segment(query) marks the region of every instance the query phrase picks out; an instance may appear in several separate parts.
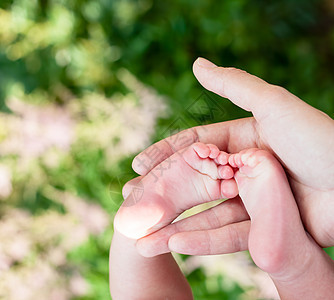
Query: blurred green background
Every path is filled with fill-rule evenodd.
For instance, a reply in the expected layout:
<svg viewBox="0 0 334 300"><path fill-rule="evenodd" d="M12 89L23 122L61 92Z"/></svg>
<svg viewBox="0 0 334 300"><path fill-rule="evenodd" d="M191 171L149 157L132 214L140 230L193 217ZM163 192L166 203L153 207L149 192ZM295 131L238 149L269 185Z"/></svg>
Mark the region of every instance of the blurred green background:
<svg viewBox="0 0 334 300"><path fill-rule="evenodd" d="M71 0L0 0L0 221L0 299L110 299L108 285L108 252L112 234L112 220L122 200L121 186L136 175L130 170L133 156L152 143L174 132L191 126L239 118L250 115L211 93L204 93L191 71L193 61L200 55L222 66L235 66L261 77L271 83L281 85L329 115L334 117L334 6L332 1L300 0L228 0L222 1L176 0L164 1L142 0ZM262 296L260 287L254 283L230 278L228 272L222 270L208 271L204 263L186 263L192 258L179 256L194 291L195 299L250 299ZM244 268L254 268L250 262Z"/></svg>

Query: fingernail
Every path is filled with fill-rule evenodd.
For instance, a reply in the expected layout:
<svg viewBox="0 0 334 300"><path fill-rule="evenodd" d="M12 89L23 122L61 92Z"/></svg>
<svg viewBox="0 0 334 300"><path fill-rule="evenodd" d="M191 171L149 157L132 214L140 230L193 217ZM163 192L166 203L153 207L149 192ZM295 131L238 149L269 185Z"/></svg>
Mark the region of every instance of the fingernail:
<svg viewBox="0 0 334 300"><path fill-rule="evenodd" d="M198 57L196 61L197 65L199 65L200 67L207 68L212 68L217 67L217 66L208 60L204 58L200 57L199 58Z"/></svg>

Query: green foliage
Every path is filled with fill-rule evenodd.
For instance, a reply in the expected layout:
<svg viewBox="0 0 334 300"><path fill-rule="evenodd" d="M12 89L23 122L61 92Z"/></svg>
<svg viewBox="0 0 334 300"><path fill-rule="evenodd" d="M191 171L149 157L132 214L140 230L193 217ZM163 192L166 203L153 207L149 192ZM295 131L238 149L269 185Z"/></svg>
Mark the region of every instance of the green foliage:
<svg viewBox="0 0 334 300"><path fill-rule="evenodd" d="M121 186L135 175L131 170L131 159L135 153L116 153L95 141L101 126L118 126L108 122L111 113L104 113L103 108L91 118L87 95L106 97L114 106L109 110L116 110L119 103L133 103L133 91L120 76L123 69L127 69L138 79L168 98L169 114L160 118L150 137L150 143L183 128L203 124L250 116L246 112L210 93L204 93L192 74L191 67L194 60L199 56L207 57L219 65L239 67L263 78L269 82L285 87L312 105L334 117L334 74L332 70L334 48L333 9L327 1L305 0L264 1L230 0L222 1L176 0L164 1L142 0L71 0L1 0L0 8L0 107L3 112L13 113L8 101L14 96L34 105L54 104L60 107L71 107L72 103L79 106L71 110L79 124L79 136L67 154L61 155L56 166L50 167L42 160L34 160L35 167L22 174L16 169L12 206L24 209L36 216L53 209L63 215L66 211L65 205L54 200L44 191L50 186L65 192L69 192L100 205L112 216L122 201ZM104 234L93 236L85 243L68 254L70 261L79 268L81 273L91 284L93 292L75 299L108 299L108 249L112 233L108 229ZM224 286L224 277L207 278L202 269L196 269L188 277L197 299L238 299L243 290L236 284L229 289ZM120 139L118 131L108 143L114 148L118 145ZM9 165L15 165L16 155L6 158ZM7 135L0 130L0 141ZM332 248L329 253L334 257Z"/></svg>
<svg viewBox="0 0 334 300"><path fill-rule="evenodd" d="M90 294L73 298L73 299L77 300L100 299L110 299L108 277L109 279L109 266L108 262L109 258L109 253L108 251L112 234L111 229L104 233L104 234L97 238L91 237L88 242L77 248L69 254L70 260L78 266L82 274L85 274L85 278L91 283L91 289Z"/></svg>
<svg viewBox="0 0 334 300"><path fill-rule="evenodd" d="M226 284L226 280L221 275L215 276L207 276L201 268L196 269L187 276L187 278L191 286L196 300L204 300L208 299L213 300L223 299L221 300L236 299L242 299L242 295L244 291L238 284L234 283L230 283Z"/></svg>

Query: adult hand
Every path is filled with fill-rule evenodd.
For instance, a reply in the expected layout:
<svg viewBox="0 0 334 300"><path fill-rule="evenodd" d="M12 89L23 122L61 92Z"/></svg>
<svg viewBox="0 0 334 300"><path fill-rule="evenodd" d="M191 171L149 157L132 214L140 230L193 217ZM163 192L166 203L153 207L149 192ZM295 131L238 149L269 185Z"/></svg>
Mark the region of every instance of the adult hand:
<svg viewBox="0 0 334 300"><path fill-rule="evenodd" d="M243 149L255 147L264 149L273 153L285 168L305 226L316 241L323 247L334 246L334 233L332 229L334 224L334 122L329 116L307 104L281 87L271 85L256 77L238 69L218 67L205 59L200 58L195 61L193 68L194 73L199 82L207 89L223 97L230 99L233 103L246 110L251 111L254 117L191 128L159 142L151 146L137 156L133 162L133 168L139 175L145 175L155 166L175 152L197 141L216 144L221 150L231 153L239 152ZM195 238L198 232L192 232L188 220L185 226L170 225L174 233L178 231L171 239L173 248L182 248L184 253L191 253L195 242L197 247L196 254L216 254L224 252L218 244L223 242L216 232L228 232L230 237L226 242L231 243L233 249L247 244L247 230L249 223L240 201L232 218L210 227L207 218L208 214L202 213L204 226L197 226L196 230L200 230L200 239L206 236L205 241ZM162 233L157 232L142 240L157 237L163 237ZM150 155L152 150L161 154L154 159ZM124 190L130 189L128 184ZM203 253L199 250L203 246ZM207 249L218 249L213 251Z"/></svg>

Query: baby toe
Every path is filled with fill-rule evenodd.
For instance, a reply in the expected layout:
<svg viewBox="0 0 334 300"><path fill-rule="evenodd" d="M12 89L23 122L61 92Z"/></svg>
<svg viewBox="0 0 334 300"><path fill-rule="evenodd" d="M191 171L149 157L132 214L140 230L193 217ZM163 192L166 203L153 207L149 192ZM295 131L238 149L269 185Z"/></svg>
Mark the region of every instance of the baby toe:
<svg viewBox="0 0 334 300"><path fill-rule="evenodd" d="M207 144L208 148L209 146L210 152L209 157L212 159L218 158L216 157L218 156L220 152L217 146L213 144Z"/></svg>
<svg viewBox="0 0 334 300"><path fill-rule="evenodd" d="M231 154L228 159L228 161L229 165L235 168L236 168L238 167L235 161L235 154Z"/></svg>
<svg viewBox="0 0 334 300"><path fill-rule="evenodd" d="M197 153L200 158L205 158L209 157L209 156L211 152L209 146L203 143L198 142L198 143L193 144L192 147L196 153Z"/></svg>
<svg viewBox="0 0 334 300"><path fill-rule="evenodd" d="M258 150L259 149L253 148L251 149L247 149L249 150L242 152L244 153L240 153L241 155L241 160L243 163L244 164L249 165L249 162L251 162L251 157L253 157L256 152L257 154Z"/></svg>
<svg viewBox="0 0 334 300"><path fill-rule="evenodd" d="M243 166L244 165L241 158L241 154L237 154L235 157L235 161L237 165L238 168L239 166L239 168Z"/></svg>
<svg viewBox="0 0 334 300"><path fill-rule="evenodd" d="M230 179L228 180L222 180L221 185L221 196L224 198L233 198L237 196L238 194L238 187L236 182L234 179Z"/></svg>
<svg viewBox="0 0 334 300"><path fill-rule="evenodd" d="M232 154L229 159L229 163L232 167L237 168L239 168L243 166L243 162L242 162L240 153L236 153L238 154Z"/></svg>
<svg viewBox="0 0 334 300"><path fill-rule="evenodd" d="M226 165L228 162L229 156L226 152L222 151L220 151L218 156L217 157L215 161L217 161L215 162L221 165Z"/></svg>
<svg viewBox="0 0 334 300"><path fill-rule="evenodd" d="M234 172L230 165L225 165L223 166L219 166L218 169L218 173L221 179L229 179L233 178L234 174Z"/></svg>

